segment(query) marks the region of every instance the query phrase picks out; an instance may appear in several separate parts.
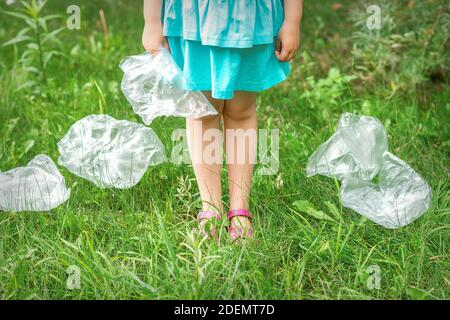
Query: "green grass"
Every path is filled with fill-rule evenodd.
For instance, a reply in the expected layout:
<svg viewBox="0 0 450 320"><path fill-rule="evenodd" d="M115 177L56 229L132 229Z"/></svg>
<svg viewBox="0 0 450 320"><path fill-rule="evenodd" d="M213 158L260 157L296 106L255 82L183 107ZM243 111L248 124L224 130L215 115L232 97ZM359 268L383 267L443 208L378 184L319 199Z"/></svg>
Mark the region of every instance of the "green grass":
<svg viewBox="0 0 450 320"><path fill-rule="evenodd" d="M65 204L47 213L0 213L0 298L7 299L210 299L218 298L231 299L449 299L449 155L450 139L448 121L450 114L448 82L428 82L412 90L386 95L384 85L376 82L344 81L342 77L353 74L351 35L354 30L348 15L352 1L342 1L344 8L336 11L331 10L332 1L307 1L303 30L303 54L293 62L291 78L280 86L259 95L258 102L259 127L280 129L280 167L278 175L284 182L280 188L276 176L255 176L250 205L259 242L242 245L230 244L223 229L221 244L202 240L190 231L196 226L195 216L200 204L192 168L168 163L150 168L138 185L128 190L102 190L60 168L73 194ZM5 171L25 164L38 153L46 153L56 161L58 154L56 145L74 122L91 113L106 113L116 118L141 122L120 92L121 72L117 66L122 57L140 52L141 2L102 1L110 32L107 46L99 22L97 1L82 1L82 29L62 32L60 49L65 56L52 59L47 71L48 83L17 91L17 87L36 76L24 72L17 60L24 46L0 48L0 170ZM432 208L410 226L395 230L384 229L350 210L340 206L337 185L330 179L321 177L305 178L305 165L310 154L334 132L340 114L345 111L376 116L384 123L389 135L389 149L423 175L433 189ZM296 210L292 203L297 200L308 200L317 208L333 216L326 203L330 202L338 208L334 222L315 219ZM184 127L183 119L159 118L151 125L171 152L171 130ZM2 15L0 22L0 44L12 38L22 26L18 20ZM78 266L81 271L81 289L69 290L66 285L68 266ZM368 267L379 265L382 284L379 289L368 289ZM326 78L330 66L340 69L339 79L324 87L317 84L317 79ZM44 12L64 14L68 1L50 1ZM314 77L316 86L308 82L307 77ZM319 93L309 97L305 92Z"/></svg>

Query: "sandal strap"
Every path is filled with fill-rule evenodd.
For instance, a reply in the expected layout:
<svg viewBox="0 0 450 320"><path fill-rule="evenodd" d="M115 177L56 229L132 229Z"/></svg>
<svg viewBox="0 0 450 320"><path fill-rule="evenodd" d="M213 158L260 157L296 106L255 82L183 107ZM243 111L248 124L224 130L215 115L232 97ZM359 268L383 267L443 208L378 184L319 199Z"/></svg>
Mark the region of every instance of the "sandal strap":
<svg viewBox="0 0 450 320"><path fill-rule="evenodd" d="M248 219L252 219L252 217L249 211L250 210L242 209L233 209L235 210L230 210L227 215L228 220L229 219L232 219L233 217L240 216L244 216L250 218Z"/></svg>
<svg viewBox="0 0 450 320"><path fill-rule="evenodd" d="M198 213L197 219L200 221L206 219L216 218L217 220L221 220L221 215L214 211L202 211Z"/></svg>

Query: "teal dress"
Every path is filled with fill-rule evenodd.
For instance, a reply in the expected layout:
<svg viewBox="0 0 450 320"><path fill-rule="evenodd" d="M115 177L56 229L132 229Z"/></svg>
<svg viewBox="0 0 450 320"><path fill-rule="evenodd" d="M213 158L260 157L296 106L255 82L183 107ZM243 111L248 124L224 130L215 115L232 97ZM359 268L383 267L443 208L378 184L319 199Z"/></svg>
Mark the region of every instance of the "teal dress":
<svg viewBox="0 0 450 320"><path fill-rule="evenodd" d="M275 55L275 39L284 20L283 0L164 0L162 13L163 31L168 40L173 58L192 85L191 90L211 91L213 98L220 99L232 99L235 91L254 91L258 92L269 88L285 80L289 74L289 64L278 61Z"/></svg>

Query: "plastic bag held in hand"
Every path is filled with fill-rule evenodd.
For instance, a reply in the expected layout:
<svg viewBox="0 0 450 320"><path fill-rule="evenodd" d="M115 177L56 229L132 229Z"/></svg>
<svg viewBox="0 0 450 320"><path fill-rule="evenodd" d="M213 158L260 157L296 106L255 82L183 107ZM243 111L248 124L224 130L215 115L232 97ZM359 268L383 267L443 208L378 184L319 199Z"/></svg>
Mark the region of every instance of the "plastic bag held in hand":
<svg viewBox="0 0 450 320"><path fill-rule="evenodd" d="M132 106L134 112L140 116L146 125L150 125L153 120L160 116L175 116L199 118L205 116L218 114L215 109L200 91L188 91L187 88L195 87L192 83L188 83L182 72L175 63L167 49L161 48L159 52L154 55L147 53L128 57L121 61L120 66L124 73L121 85L122 90L125 96Z"/></svg>
<svg viewBox="0 0 450 320"><path fill-rule="evenodd" d="M53 161L47 155L38 155L33 159L24 167L19 167L6 172L0 172L0 210L16 212L22 211L47 211L56 207L65 202L70 197L70 191L66 187L64 177L61 175Z"/></svg>
<svg viewBox="0 0 450 320"><path fill-rule="evenodd" d="M92 182L99 187L129 188L138 183L150 165L156 165L165 161L164 146L152 129L136 123L124 120L117 120L107 115L90 115L73 124L66 135L58 144L60 155L58 160L59 164L67 168L71 172Z"/></svg>
<svg viewBox="0 0 450 320"><path fill-rule="evenodd" d="M318 174L336 178L342 181L341 192L341 200L343 205L352 209L371 220L387 228L397 228L402 227L412 222L429 209L432 190L425 181L406 163L387 151L387 136L384 128L378 119L366 116L359 116L349 113L344 113L341 117L337 131L309 158L307 166L307 176ZM378 183L372 180L378 175Z"/></svg>

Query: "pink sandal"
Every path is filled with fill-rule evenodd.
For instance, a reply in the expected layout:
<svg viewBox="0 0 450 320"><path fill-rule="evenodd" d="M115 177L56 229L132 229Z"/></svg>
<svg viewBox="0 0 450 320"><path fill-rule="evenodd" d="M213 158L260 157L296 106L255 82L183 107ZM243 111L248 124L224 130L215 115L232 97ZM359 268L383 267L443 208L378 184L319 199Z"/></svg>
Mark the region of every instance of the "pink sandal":
<svg viewBox="0 0 450 320"><path fill-rule="evenodd" d="M235 226L231 225L231 220L233 217L242 216L248 217L248 218L251 222L252 218L252 217L249 211L245 209L235 209L229 211L227 217L230 221L230 225L228 228L228 230L231 240L235 240L239 238L241 238L245 235L248 238L253 238L254 234L253 235L253 230L246 230L241 226Z"/></svg>
<svg viewBox="0 0 450 320"><path fill-rule="evenodd" d="M221 219L221 215L214 211L202 211L198 213L197 219L199 223L204 220L210 220L214 218L218 220L219 222ZM203 236L205 236L209 237L210 235L215 238L217 239L217 235L216 230L210 230L209 233L204 230L203 226L200 231Z"/></svg>

